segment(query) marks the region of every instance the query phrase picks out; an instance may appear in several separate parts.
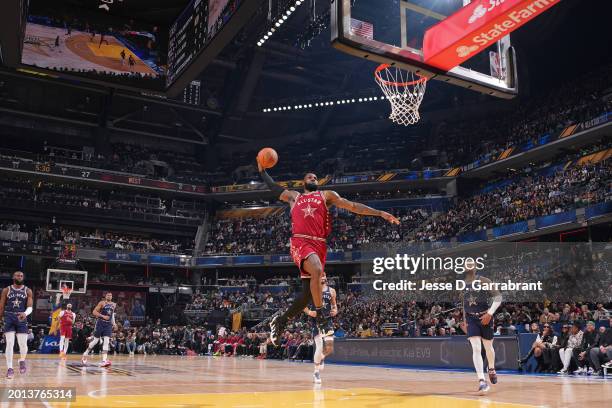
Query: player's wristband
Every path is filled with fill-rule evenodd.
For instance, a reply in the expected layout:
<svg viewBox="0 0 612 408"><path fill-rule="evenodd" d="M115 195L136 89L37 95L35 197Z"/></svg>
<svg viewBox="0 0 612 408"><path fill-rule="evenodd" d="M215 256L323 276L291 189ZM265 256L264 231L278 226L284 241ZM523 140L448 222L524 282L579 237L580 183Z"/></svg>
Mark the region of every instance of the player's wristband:
<svg viewBox="0 0 612 408"><path fill-rule="evenodd" d="M27 316L31 314L32 312L32 307L27 307L24 313Z"/></svg>

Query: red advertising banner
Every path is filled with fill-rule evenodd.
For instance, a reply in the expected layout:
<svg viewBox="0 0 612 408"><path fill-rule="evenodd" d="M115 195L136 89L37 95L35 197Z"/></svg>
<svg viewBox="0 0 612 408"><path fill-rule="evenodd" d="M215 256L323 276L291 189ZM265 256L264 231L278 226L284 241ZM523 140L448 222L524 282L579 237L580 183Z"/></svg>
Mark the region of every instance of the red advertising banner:
<svg viewBox="0 0 612 408"><path fill-rule="evenodd" d="M423 43L423 49L424 61L428 64L447 71L459 65L544 12L562 0L475 0L458 11L426 31Z"/></svg>

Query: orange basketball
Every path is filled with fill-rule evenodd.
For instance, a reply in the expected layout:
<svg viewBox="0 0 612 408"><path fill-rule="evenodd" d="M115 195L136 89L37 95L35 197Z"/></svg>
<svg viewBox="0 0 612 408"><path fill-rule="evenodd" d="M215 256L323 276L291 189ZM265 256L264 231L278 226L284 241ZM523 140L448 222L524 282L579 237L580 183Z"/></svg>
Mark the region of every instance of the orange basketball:
<svg viewBox="0 0 612 408"><path fill-rule="evenodd" d="M259 162L265 169L270 168L274 166L278 161L278 155L276 151L271 148L267 147L260 150L257 156Z"/></svg>

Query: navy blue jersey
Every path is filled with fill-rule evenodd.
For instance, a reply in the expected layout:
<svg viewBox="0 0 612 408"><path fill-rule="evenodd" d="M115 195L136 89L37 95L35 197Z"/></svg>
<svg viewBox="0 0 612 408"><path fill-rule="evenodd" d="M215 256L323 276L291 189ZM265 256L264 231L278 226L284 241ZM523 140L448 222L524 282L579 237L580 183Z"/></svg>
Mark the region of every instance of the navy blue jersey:
<svg viewBox="0 0 612 408"><path fill-rule="evenodd" d="M20 289L14 288L12 284L9 289L5 306L5 312L14 313L22 313L26 311L27 305L27 288L25 285Z"/></svg>
<svg viewBox="0 0 612 408"><path fill-rule="evenodd" d="M108 303L105 303L102 307L99 312L100 314L105 316L109 316L109 318L112 318L116 304L112 302ZM111 319L107 320L100 318L98 318L98 323L111 324Z"/></svg>
<svg viewBox="0 0 612 408"><path fill-rule="evenodd" d="M331 312L332 306L332 299L331 288L327 285L326 288L322 290L322 305L323 315L325 316L329 316ZM316 308L313 303L312 305L311 303L312 309L312 310L316 309Z"/></svg>
<svg viewBox="0 0 612 408"><path fill-rule="evenodd" d="M486 290L473 290L471 285L473 281L469 282L465 281L467 285L463 295L464 297L463 303L464 309L466 314L473 313L480 313L488 310L490 306L489 301L491 297L490 291ZM478 280L482 278L476 276L474 280Z"/></svg>

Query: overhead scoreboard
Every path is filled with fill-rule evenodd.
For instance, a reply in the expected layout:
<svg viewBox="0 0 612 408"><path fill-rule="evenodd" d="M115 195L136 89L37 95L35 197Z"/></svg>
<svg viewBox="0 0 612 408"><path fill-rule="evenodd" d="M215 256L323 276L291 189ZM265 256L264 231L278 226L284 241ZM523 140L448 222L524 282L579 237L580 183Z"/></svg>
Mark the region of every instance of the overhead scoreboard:
<svg viewBox="0 0 612 408"><path fill-rule="evenodd" d="M208 0L192 0L170 28L169 33L168 63L167 80L166 86L170 86L175 80L185 69L197 55L206 43L208 28Z"/></svg>

